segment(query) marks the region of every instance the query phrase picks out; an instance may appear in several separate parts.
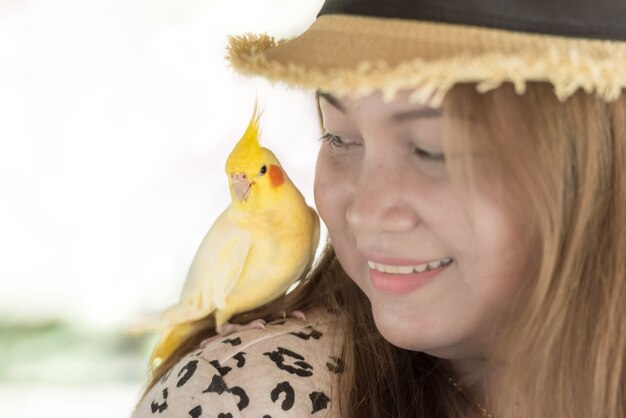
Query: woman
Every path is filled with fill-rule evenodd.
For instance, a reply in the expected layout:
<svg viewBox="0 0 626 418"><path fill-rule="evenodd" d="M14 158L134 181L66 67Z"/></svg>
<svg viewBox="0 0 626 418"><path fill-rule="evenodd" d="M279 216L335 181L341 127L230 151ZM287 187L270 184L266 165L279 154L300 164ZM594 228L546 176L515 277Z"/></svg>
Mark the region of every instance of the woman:
<svg viewBox="0 0 626 418"><path fill-rule="evenodd" d="M294 40L278 43L264 36L232 38L230 59L237 70L316 90L323 131L315 178L315 204L329 231L330 242L315 268L294 292L237 319L241 322L296 309L306 310L308 322L287 320L266 331L245 331L199 349L197 344L211 334L210 321L157 370L134 416L275 416L412 417L625 417L626 283L626 102L623 67L626 63L626 7L617 1L591 5L579 0L530 7L524 1L457 1L327 1L312 28ZM299 379L282 382L274 367ZM245 349L230 347L238 337ZM255 356L248 369L238 364Z"/></svg>

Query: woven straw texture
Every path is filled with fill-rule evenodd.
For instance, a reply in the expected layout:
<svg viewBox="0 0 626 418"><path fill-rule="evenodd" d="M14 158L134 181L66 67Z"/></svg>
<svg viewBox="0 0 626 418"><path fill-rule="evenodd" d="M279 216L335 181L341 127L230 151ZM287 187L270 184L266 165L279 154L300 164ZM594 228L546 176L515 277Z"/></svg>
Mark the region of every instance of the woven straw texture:
<svg viewBox="0 0 626 418"><path fill-rule="evenodd" d="M278 41L264 34L235 36L229 38L227 59L235 70L246 75L257 75L298 88L325 90L340 94L366 95L377 89L383 90L385 100L390 100L399 89L416 89L409 99L414 102L440 105L446 92L456 83L476 82L478 91L485 92L495 88L504 82L513 82L517 94L524 94L526 81L547 81L553 84L556 96L563 101L581 87L588 93L595 93L607 102L615 101L626 87L626 42L592 40L517 32L464 25L340 15L326 15L318 18L308 30L296 38Z"/></svg>

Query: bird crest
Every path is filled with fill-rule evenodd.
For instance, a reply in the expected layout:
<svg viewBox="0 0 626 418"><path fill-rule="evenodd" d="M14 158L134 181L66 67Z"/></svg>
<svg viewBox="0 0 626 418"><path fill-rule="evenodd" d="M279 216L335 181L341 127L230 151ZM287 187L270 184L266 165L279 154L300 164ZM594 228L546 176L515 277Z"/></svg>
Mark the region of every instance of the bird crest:
<svg viewBox="0 0 626 418"><path fill-rule="evenodd" d="M226 170L227 174L241 168L251 161L259 158L261 152L261 148L259 143L260 127L260 119L262 112L258 107L258 100L255 99L255 103L253 113L246 130L242 137L231 152L226 163Z"/></svg>

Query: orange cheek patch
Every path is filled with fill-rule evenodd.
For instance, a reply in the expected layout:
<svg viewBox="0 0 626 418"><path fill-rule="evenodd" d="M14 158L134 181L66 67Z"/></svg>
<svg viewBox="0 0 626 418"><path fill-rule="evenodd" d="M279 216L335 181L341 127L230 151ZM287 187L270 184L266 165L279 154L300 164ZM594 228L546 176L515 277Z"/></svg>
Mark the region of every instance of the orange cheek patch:
<svg viewBox="0 0 626 418"><path fill-rule="evenodd" d="M279 166L271 164L268 172L271 186L273 187L277 187L283 184L284 182L284 176L283 172Z"/></svg>

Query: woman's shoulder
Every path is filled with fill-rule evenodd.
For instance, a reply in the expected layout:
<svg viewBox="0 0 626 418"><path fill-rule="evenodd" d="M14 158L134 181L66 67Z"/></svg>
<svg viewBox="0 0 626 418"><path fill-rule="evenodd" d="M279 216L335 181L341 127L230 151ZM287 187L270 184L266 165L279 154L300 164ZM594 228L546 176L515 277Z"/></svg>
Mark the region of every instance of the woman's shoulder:
<svg viewBox="0 0 626 418"><path fill-rule="evenodd" d="M335 317L319 307L306 312L306 320L289 318L269 323L264 330L254 329L245 330L212 340L209 344L186 355L157 382L141 401L132 417L201 417L205 416L230 417L261 417L338 416L336 403L333 399L334 382L343 369L343 362L339 355L341 344L340 332L336 327Z"/></svg>

